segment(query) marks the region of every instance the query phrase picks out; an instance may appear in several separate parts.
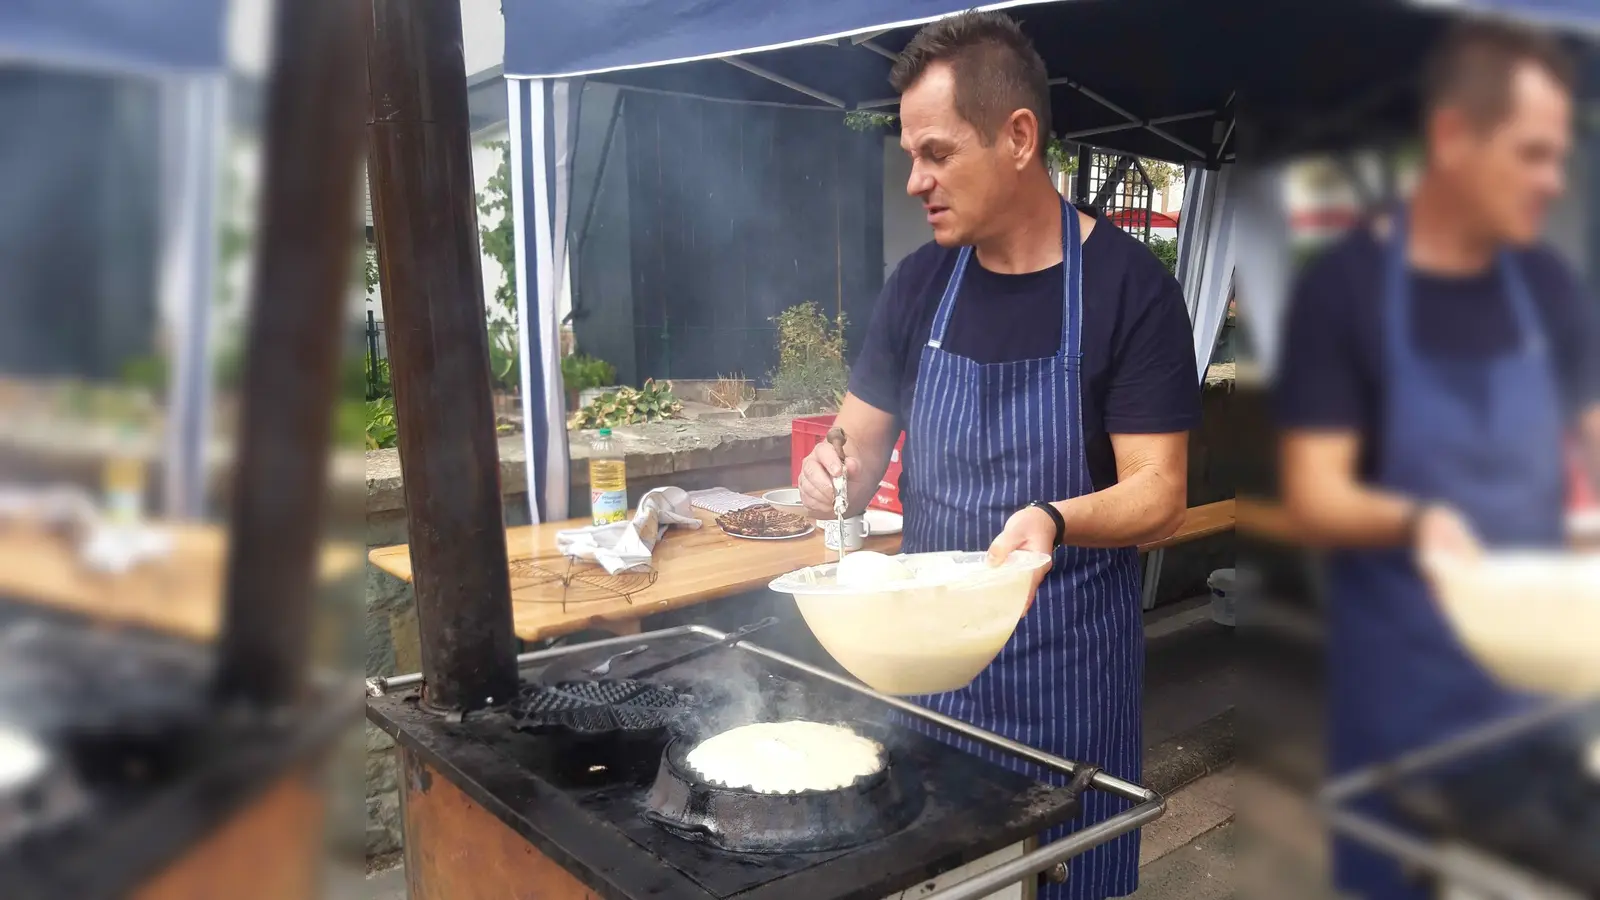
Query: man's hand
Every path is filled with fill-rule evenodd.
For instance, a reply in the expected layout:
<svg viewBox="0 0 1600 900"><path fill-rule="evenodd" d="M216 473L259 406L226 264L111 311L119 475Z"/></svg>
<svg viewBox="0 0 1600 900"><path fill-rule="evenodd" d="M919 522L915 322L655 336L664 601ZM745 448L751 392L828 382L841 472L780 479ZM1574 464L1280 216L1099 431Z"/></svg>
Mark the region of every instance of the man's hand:
<svg viewBox="0 0 1600 900"><path fill-rule="evenodd" d="M1415 524L1415 541L1414 552L1418 568L1431 589L1437 602L1458 595L1477 578L1476 567L1482 556L1482 546L1468 523L1453 509L1439 504L1423 508Z"/></svg>
<svg viewBox="0 0 1600 900"><path fill-rule="evenodd" d="M988 553L989 565L1000 566L1015 550L1027 550L1053 555L1056 532L1055 521L1043 510L1033 507L1027 507L1011 516L1001 533L992 543ZM1033 604L1038 588L1049 571L1052 564L1046 564L1035 573L1024 615Z"/></svg>
<svg viewBox="0 0 1600 900"><path fill-rule="evenodd" d="M860 460L851 457L841 458L837 450L829 443L821 442L803 462L798 487L801 493L803 503L808 513L818 519L834 519L834 501L836 494L834 479L840 474L846 474L847 486L856 484L862 470Z"/></svg>
<svg viewBox="0 0 1600 900"><path fill-rule="evenodd" d="M1474 564L1482 557L1482 545L1466 520L1452 508L1440 505L1430 505L1420 513L1415 526L1415 551L1419 566L1430 576L1441 566L1458 566Z"/></svg>

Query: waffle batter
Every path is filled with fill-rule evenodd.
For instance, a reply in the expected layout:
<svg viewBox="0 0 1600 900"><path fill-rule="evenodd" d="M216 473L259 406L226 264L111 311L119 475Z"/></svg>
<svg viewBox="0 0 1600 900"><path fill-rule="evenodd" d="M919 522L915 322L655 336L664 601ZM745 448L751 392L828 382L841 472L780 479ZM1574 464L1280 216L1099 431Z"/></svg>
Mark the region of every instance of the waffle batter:
<svg viewBox="0 0 1600 900"><path fill-rule="evenodd" d="M749 724L715 735L695 747L687 756L688 765L708 782L732 788L778 794L812 790L833 790L848 786L858 778L879 771L883 765L883 746L841 726L798 720L782 722Z"/></svg>

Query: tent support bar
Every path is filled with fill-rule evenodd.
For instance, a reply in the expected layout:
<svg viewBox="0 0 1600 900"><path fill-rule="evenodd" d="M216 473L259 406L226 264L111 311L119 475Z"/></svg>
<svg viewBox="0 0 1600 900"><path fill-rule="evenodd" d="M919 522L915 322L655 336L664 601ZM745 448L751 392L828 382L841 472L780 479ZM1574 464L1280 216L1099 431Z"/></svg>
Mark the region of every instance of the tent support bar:
<svg viewBox="0 0 1600 900"><path fill-rule="evenodd" d="M838 110L832 107L814 104L788 103L769 101L746 100L687 92L620 84L614 86L622 91L661 96L679 97L717 103L802 110L833 114L837 114Z"/></svg>
<svg viewBox="0 0 1600 900"><path fill-rule="evenodd" d="M852 36L849 40L854 45L861 45L873 40L876 38L893 30L894 29L881 29Z"/></svg>
<svg viewBox="0 0 1600 900"><path fill-rule="evenodd" d="M1048 81L1052 85L1064 85L1078 92L1089 99L1109 109L1133 123L1202 159L1208 158L1208 154L1197 147L1152 124L1145 124L1144 120L1094 91L1069 78L1055 78Z"/></svg>
<svg viewBox="0 0 1600 900"><path fill-rule="evenodd" d="M868 39L859 42L859 45L893 62L897 62L899 58L897 54L883 47L872 40Z"/></svg>
<svg viewBox="0 0 1600 900"><path fill-rule="evenodd" d="M1152 125L1159 125L1215 116L1216 110L1205 110L1191 113L1174 115L1074 131L1060 135L1063 140L1075 140L1079 138L1140 128L1146 128Z"/></svg>
<svg viewBox="0 0 1600 900"><path fill-rule="evenodd" d="M737 68L819 100L841 109L845 109L849 106L841 99L811 88L766 69L736 57L723 57L722 61Z"/></svg>
<svg viewBox="0 0 1600 900"><path fill-rule="evenodd" d="M900 101L900 97L883 98L861 102L855 105L857 109L868 109L879 108L898 105Z"/></svg>

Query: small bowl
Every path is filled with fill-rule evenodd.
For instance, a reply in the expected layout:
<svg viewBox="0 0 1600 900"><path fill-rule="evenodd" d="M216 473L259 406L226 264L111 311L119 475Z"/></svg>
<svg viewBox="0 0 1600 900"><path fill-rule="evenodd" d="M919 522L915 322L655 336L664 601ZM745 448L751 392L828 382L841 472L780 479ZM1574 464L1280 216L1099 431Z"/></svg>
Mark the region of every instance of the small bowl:
<svg viewBox="0 0 1600 900"><path fill-rule="evenodd" d="M786 488L767 492L762 495L761 499L781 512L803 516L807 514L798 488Z"/></svg>

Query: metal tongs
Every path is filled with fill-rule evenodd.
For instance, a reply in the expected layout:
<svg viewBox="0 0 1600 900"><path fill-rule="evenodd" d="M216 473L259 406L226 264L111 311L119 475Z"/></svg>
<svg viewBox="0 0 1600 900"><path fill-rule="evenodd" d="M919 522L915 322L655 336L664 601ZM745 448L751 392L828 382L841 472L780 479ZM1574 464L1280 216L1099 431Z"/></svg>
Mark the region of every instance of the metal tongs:
<svg viewBox="0 0 1600 900"><path fill-rule="evenodd" d="M847 479L845 472L845 454L846 434L842 428L835 426L828 431L827 441L837 451L841 465L840 474L833 479L835 494L833 508L836 518L836 538L838 545L839 560L841 564L846 554L846 544L844 526L844 520L848 507Z"/></svg>

